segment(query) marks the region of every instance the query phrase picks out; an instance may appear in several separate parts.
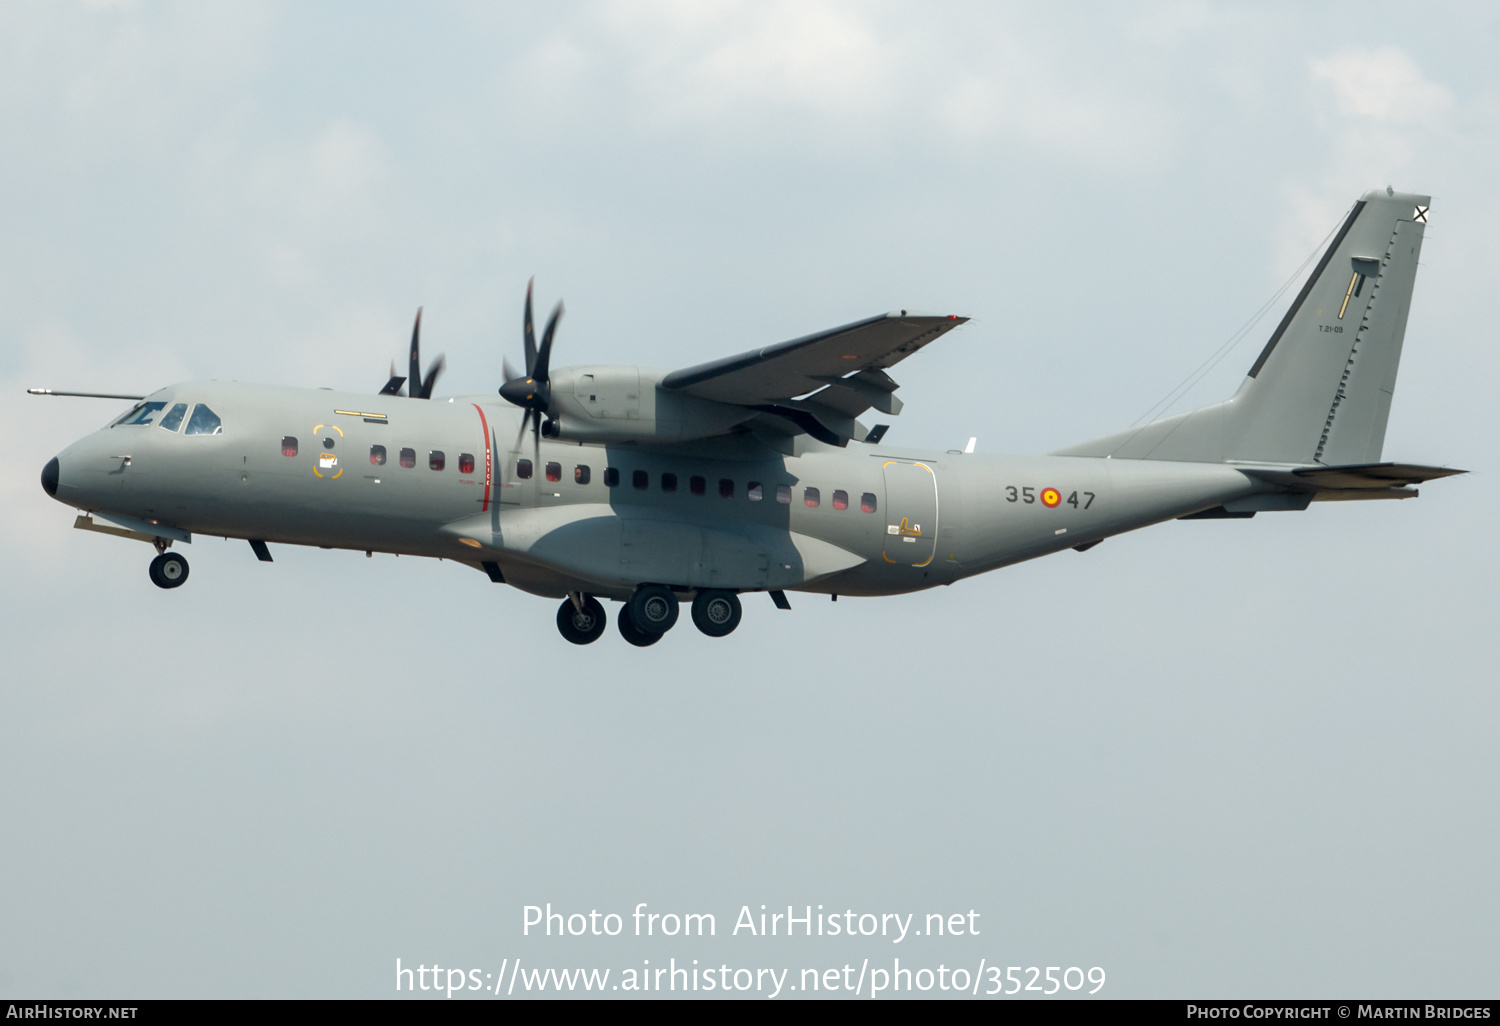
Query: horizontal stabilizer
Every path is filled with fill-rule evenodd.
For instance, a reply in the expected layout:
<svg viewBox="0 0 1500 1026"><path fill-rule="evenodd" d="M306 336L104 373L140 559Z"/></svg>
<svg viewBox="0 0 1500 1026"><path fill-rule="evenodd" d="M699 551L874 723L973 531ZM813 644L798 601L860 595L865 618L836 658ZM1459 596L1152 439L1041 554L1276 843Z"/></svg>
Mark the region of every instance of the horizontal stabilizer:
<svg viewBox="0 0 1500 1026"><path fill-rule="evenodd" d="M1461 469L1392 463L1371 463L1339 466L1265 469L1248 467L1242 468L1247 474L1301 491L1352 490L1380 489L1409 486L1436 479L1466 473Z"/></svg>

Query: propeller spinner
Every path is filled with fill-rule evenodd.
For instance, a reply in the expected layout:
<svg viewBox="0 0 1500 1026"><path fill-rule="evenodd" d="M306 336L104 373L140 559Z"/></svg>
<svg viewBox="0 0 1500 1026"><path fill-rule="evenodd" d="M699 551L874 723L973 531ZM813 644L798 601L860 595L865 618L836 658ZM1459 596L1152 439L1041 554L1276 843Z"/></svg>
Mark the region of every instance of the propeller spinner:
<svg viewBox="0 0 1500 1026"><path fill-rule="evenodd" d="M557 324L564 310L563 304L559 302L547 322L539 348L536 342L533 325L532 302L533 279L528 285L524 313L524 349L526 361L525 377L516 375L506 360L503 365L508 379L499 389L499 394L509 402L527 411L527 415L523 419L523 430L527 420L531 420L534 437L541 432L543 414L548 412L550 405L550 391L549 372L551 351Z"/></svg>

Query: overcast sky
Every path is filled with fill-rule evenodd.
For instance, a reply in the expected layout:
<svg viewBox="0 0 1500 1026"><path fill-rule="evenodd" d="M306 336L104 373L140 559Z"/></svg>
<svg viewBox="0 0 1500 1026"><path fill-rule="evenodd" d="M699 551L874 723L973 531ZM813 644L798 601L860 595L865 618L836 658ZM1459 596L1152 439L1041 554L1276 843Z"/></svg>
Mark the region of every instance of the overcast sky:
<svg viewBox="0 0 1500 1026"><path fill-rule="evenodd" d="M559 4L7 3L0 7L0 580L0 724L0 996L381 996L393 992L395 961L498 972L502 959L619 969L670 960L794 968L887 963L1104 967L1109 996L1494 996L1497 986L1495 581L1495 330L1484 312L1497 283L1500 13L1486 3L1289 5L693 2ZM518 351L524 283L569 304L554 360L683 367L899 307L974 319L897 370L905 405L891 442L1041 452L1128 426L1242 329L1365 190L1387 186L1434 196L1384 458L1471 468L1405 502L1318 504L1306 513L1165 525L920 595L834 603L794 594L789 614L754 596L735 635L715 642L685 626L645 651L615 637L578 649L557 636L553 605L451 564L282 547L262 565L244 543L196 538L188 587L164 593L147 582L148 546L83 532L37 485L45 460L112 415L111 403L26 397L27 386L134 392L205 377L377 391L424 304L424 344L449 356L439 393L492 392ZM884 913L979 911L981 937L783 942L727 935L741 905ZM716 913L720 936L703 940L522 938L523 905ZM1177 408L1232 392L1285 306L1284 297Z"/></svg>

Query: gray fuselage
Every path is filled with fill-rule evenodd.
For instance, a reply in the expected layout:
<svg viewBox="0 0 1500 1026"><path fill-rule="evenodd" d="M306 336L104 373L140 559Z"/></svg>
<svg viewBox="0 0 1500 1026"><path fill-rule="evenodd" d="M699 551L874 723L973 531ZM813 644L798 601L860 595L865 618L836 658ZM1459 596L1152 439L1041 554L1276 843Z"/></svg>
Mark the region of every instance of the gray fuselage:
<svg viewBox="0 0 1500 1026"><path fill-rule="evenodd" d="M521 412L490 394L432 400L220 382L171 385L146 398L165 404L150 423L108 425L59 453L55 499L88 512L109 513L198 533L271 542L438 557L501 569L506 583L555 598L574 592L622 600L647 581L685 592L706 588L885 595L919 590L1224 504L1266 489L1256 478L1224 464L1055 456L991 456L856 443L842 449L808 439L744 432L666 446L606 445L539 439L521 428ZM207 405L221 422L215 433L187 434L185 417L170 431L160 424L177 403Z"/></svg>

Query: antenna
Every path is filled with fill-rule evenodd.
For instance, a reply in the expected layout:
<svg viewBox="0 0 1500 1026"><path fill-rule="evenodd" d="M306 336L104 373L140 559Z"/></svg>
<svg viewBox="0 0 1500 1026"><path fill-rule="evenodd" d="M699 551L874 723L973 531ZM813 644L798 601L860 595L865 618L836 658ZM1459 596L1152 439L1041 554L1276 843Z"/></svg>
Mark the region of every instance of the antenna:
<svg viewBox="0 0 1500 1026"><path fill-rule="evenodd" d="M39 388L28 388L27 393L33 395L80 397L125 400L141 400L146 398L142 395L132 395L55 390Z"/></svg>

